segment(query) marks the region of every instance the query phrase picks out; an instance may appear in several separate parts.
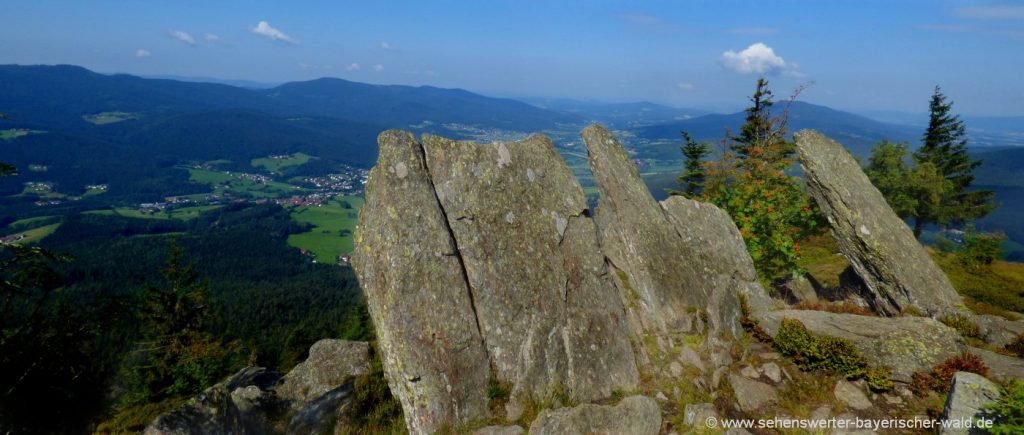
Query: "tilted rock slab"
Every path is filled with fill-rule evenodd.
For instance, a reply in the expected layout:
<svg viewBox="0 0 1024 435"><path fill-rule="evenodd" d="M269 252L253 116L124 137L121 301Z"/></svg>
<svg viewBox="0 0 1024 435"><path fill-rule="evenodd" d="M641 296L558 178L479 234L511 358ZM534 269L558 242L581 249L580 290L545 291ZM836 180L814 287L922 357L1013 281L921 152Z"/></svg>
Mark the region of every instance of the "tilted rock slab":
<svg viewBox="0 0 1024 435"><path fill-rule="evenodd" d="M583 189L545 136L534 136L519 142L484 144L454 141L426 134L421 145L408 133L389 131L380 135L380 157L367 182L365 204L356 233L357 249L353 257L377 329L386 371L393 392L401 399L409 428L414 432L432 432L445 423L457 424L487 415L485 387L489 376L513 386L508 408L509 419L518 418L525 400L546 400L563 393L580 403L610 396L615 389L631 389L639 382L625 312L599 248L596 227L588 215Z"/></svg>
<svg viewBox="0 0 1024 435"><path fill-rule="evenodd" d="M364 374L370 369L371 359L369 343L334 339L323 339L313 344L309 350L307 359L293 368L282 380L276 388L278 396L290 401L293 408L298 408L314 400L345 383L350 377Z"/></svg>
<svg viewBox="0 0 1024 435"><path fill-rule="evenodd" d="M804 130L794 134L801 163L810 193L827 218L839 248L869 289L868 301L877 312L887 315L898 315L902 310L913 306L933 313L946 311L962 305L962 300L948 279L918 242L907 225L893 212L880 192L874 187L857 162L840 144L813 130Z"/></svg>
<svg viewBox="0 0 1024 435"><path fill-rule="evenodd" d="M713 205L674 196L659 204L652 196L626 151L610 132L595 124L583 129L582 135L589 151L589 159L595 182L601 194L595 216L600 232L603 252L616 271L628 276L623 290L628 309L635 310L645 330L668 330L676 328L687 312L694 309L707 310L712 329L739 336L739 294L746 294L754 310L764 310L771 302L758 282L755 269L737 229L727 214Z"/></svg>
<svg viewBox="0 0 1024 435"><path fill-rule="evenodd" d="M811 332L817 335L825 335L848 339L870 361L891 368L893 381L910 382L912 374L919 370L928 371L935 365L965 349L962 339L956 331L933 319L922 317L901 317L889 318L806 310L783 310L769 313L761 317L760 326L773 338L778 332L782 319L789 318L798 320Z"/></svg>
<svg viewBox="0 0 1024 435"><path fill-rule="evenodd" d="M997 401L1000 397L1000 390L999 386L980 375L962 371L956 373L953 378L949 394L946 401L941 419L950 421L950 427L941 427L939 433L943 435L981 433L985 431L962 426L951 421L955 420L976 422L980 418L992 419L992 416L986 416L985 407Z"/></svg>

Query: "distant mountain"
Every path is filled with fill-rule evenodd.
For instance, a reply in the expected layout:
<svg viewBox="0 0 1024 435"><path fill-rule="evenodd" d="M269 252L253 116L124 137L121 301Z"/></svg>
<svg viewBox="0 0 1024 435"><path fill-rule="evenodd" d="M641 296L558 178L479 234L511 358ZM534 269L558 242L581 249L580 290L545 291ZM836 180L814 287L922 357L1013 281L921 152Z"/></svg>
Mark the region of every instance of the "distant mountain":
<svg viewBox="0 0 1024 435"><path fill-rule="evenodd" d="M918 128L880 122L866 117L813 104L797 101L788 106L788 128L791 133L806 128L818 130L840 142L855 154L863 156L868 154L871 147L879 140L884 138L894 141L905 141L912 142L918 139L921 133ZM727 129L736 133L745 120L744 111L730 114L718 114L706 115L672 123L636 129L637 136L647 139L669 139L678 140L681 131L686 131L697 140L720 140ZM774 106L775 113L779 114L787 108L787 104L781 101Z"/></svg>
<svg viewBox="0 0 1024 435"><path fill-rule="evenodd" d="M209 83L221 84L243 88L256 89L269 89L280 85L283 83L268 83L249 80L233 79L226 79L211 77L180 76L176 75L155 75L153 76L141 76L144 78L173 80L186 82Z"/></svg>
<svg viewBox="0 0 1024 435"><path fill-rule="evenodd" d="M333 78L323 78L310 81L288 83L263 92L271 101L292 112L340 118L401 128L430 121L435 124L454 123L520 131L536 131L553 128L566 123L576 124L582 121L579 117L543 109L515 100L486 97L460 89L445 89L428 86L371 85Z"/></svg>
<svg viewBox="0 0 1024 435"><path fill-rule="evenodd" d="M540 108L572 114L582 118L589 123L595 122L617 129L632 128L679 121L709 113L699 109L671 107L648 102L618 103L609 103L562 99L529 98L523 100Z"/></svg>
<svg viewBox="0 0 1024 435"><path fill-rule="evenodd" d="M486 97L463 90L428 87L370 85L331 78L289 83L269 89L252 89L212 83L200 83L161 79L148 79L127 75L102 75L74 65L28 66L0 65L0 107L22 126L47 129L81 129L89 126L81 117L104 112L131 112L150 116L173 112L218 109L251 109L278 116L308 116L339 119L377 125L382 128L408 128L413 125L432 125L439 130L443 124L460 124L483 128L496 128L520 131L536 131L555 127L560 123L580 123L580 119L573 115L549 111L514 100Z"/></svg>

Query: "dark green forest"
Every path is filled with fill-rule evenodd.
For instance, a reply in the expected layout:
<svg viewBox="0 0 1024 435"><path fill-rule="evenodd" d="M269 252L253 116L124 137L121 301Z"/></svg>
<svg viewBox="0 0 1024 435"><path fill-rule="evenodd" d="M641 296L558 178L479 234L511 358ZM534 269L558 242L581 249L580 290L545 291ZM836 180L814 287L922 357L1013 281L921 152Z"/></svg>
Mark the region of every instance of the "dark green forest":
<svg viewBox="0 0 1024 435"><path fill-rule="evenodd" d="M139 360L138 344L142 339L149 288L163 285L161 275L174 245L179 246L185 262L192 265L197 285L206 288L208 299L200 333L222 344L231 354L221 364L209 368L208 378L217 380L250 363L286 371L305 358L305 351L318 339L330 337L357 339L369 339L369 323L352 269L315 263L284 242L289 234L307 229L291 220L286 210L276 205L236 204L205 213L189 221L124 218L119 216L84 214L66 216L60 228L39 246L46 252L59 253L59 257L40 259L39 264L5 269L5 281L53 273L24 299L14 299L13 315L3 317L4 351L0 361L0 427L18 433L28 431L79 433L94 429L97 423L126 408L124 396L132 391L131 376L125 376ZM45 298L36 298L44 287L50 288ZM4 250L5 261L15 253Z"/></svg>

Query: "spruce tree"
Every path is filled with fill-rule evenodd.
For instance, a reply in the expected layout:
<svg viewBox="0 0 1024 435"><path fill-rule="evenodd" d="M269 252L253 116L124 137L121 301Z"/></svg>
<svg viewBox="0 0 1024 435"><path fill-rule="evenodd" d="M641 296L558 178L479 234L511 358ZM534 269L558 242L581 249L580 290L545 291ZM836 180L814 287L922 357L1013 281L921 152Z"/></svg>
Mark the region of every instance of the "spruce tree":
<svg viewBox="0 0 1024 435"><path fill-rule="evenodd" d="M967 190L975 178L973 172L983 162L970 157L967 151L967 142L964 123L959 116L951 113L952 103L946 101L946 97L937 85L929 105L929 124L923 136L923 144L914 154L915 166L920 167L925 164L932 165L947 182L948 189L933 200L921 197L915 219L914 234L919 237L924 226L928 224L954 225L982 217L991 212L994 207L992 200L994 192L987 190Z"/></svg>
<svg viewBox="0 0 1024 435"><path fill-rule="evenodd" d="M673 195L680 195L690 198L694 198L702 194L705 186L706 176L706 172L704 164L704 158L711 153L707 143L694 141L688 133L683 131L684 144L681 149L685 159L683 173L678 177L677 182L683 189L669 191Z"/></svg>

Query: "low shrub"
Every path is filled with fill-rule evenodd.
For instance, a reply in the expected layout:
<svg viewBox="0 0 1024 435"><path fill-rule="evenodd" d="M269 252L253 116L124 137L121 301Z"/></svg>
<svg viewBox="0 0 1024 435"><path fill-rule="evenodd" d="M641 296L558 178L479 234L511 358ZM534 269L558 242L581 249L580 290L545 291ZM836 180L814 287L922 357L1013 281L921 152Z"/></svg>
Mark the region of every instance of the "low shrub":
<svg viewBox="0 0 1024 435"><path fill-rule="evenodd" d="M346 419L349 423L345 428L346 433L354 434L363 433L406 433L403 410L398 400L392 395L384 375L383 366L378 352L373 348L373 358L368 372L355 378L353 384L352 399L344 411Z"/></svg>
<svg viewBox="0 0 1024 435"><path fill-rule="evenodd" d="M818 370L827 370L851 379L866 378L873 389L881 391L889 389L893 386L888 378L889 370L881 367L872 368L864 357L849 340L830 336L817 336L810 332L798 319L783 318L778 333L773 341L775 349L781 354L789 358L800 368L805 371Z"/></svg>
<svg viewBox="0 0 1024 435"><path fill-rule="evenodd" d="M960 314L953 314L951 315L945 315L939 318L940 322L956 330L963 338L973 338L981 340L985 338L984 337L979 326L974 322L970 320L967 316Z"/></svg>
<svg viewBox="0 0 1024 435"><path fill-rule="evenodd" d="M866 316L875 316L874 312L868 309L846 301L835 303L826 303L807 301L802 301L792 306L793 309L802 310L824 311L828 312L844 314L852 314Z"/></svg>
<svg viewBox="0 0 1024 435"><path fill-rule="evenodd" d="M1006 236L1001 234L986 234L975 231L973 227L969 226L965 232L963 240L963 248L956 254L958 259L966 266L974 268L983 268L991 264L1001 256L1001 245Z"/></svg>
<svg viewBox="0 0 1024 435"><path fill-rule="evenodd" d="M1004 349L1017 356L1024 359L1024 335L1019 335L1004 347Z"/></svg>
<svg viewBox="0 0 1024 435"><path fill-rule="evenodd" d="M988 376L988 368L979 355L965 351L957 355L952 356L932 368L930 372L919 371L914 373L909 387L916 395L923 395L930 391L936 391L942 393L948 392L953 378L956 372L963 371L974 373L983 376Z"/></svg>

